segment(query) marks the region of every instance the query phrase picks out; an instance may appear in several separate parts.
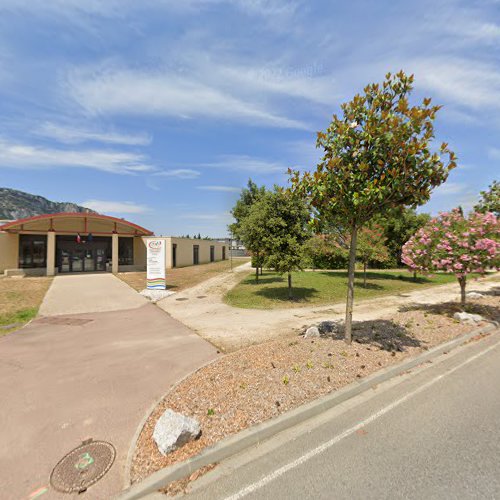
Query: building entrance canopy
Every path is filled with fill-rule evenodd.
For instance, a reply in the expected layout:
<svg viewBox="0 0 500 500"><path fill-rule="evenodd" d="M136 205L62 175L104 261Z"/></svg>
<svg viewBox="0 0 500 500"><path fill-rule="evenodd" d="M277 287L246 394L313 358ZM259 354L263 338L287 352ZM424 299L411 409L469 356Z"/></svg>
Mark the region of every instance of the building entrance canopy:
<svg viewBox="0 0 500 500"><path fill-rule="evenodd" d="M17 240L8 242L11 248L18 247L17 269L45 268L47 275L52 275L56 272L85 272L105 271L109 268L116 273L119 265L129 266L134 264L134 240L144 236L150 236L154 233L142 227L123 219L92 213L61 213L57 214L47 214L8 222L0 226L0 231Z"/></svg>

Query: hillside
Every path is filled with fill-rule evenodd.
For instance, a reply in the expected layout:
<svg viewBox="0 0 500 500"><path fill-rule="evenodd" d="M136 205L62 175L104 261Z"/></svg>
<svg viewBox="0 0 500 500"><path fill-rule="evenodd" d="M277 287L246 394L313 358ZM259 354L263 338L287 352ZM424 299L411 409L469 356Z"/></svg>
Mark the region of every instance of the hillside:
<svg viewBox="0 0 500 500"><path fill-rule="evenodd" d="M94 211L70 202L53 202L43 197L8 188L0 188L0 220L10 220L24 218L42 214L46 214L64 212L84 212L95 213Z"/></svg>

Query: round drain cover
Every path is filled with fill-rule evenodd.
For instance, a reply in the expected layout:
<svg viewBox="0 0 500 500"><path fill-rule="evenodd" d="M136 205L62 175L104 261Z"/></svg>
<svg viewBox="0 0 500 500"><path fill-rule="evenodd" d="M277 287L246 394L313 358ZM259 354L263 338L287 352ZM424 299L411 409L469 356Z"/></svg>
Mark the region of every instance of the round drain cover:
<svg viewBox="0 0 500 500"><path fill-rule="evenodd" d="M55 490L66 493L83 492L90 486L100 480L109 470L114 462L116 453L114 447L109 443L102 441L91 441L91 442L83 444L70 452L59 461L52 471L50 478L50 483Z"/></svg>

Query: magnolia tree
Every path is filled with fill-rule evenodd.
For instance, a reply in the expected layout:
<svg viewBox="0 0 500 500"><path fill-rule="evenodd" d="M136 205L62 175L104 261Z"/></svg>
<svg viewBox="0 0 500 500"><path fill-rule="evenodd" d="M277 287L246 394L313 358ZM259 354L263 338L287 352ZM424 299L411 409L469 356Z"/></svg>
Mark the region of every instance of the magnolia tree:
<svg viewBox="0 0 500 500"><path fill-rule="evenodd" d="M466 288L467 276L471 273L478 273L482 274L489 268L493 267L498 269L499 263L498 252L500 248L500 225L496 216L492 213L471 213L466 219L460 209L455 209L451 212L442 213L418 231L403 247L403 255L402 260L411 270L426 273L441 271L455 274L460 285L461 293L461 303L464 307L466 300Z"/></svg>
<svg viewBox="0 0 500 500"><path fill-rule="evenodd" d="M432 189L446 181L450 169L455 168L455 156L445 143L439 148L434 146L434 119L441 106L432 106L430 97L413 106L409 100L413 87L413 77L401 72L396 75L387 74L385 81L381 84L370 84L350 101L341 106L342 114L333 116L332 121L326 131L318 133L317 146L323 149L324 154L314 172L290 172L293 186L307 198L313 210L313 220L319 224L336 224L351 234L349 257L348 287L346 301L345 340L351 344L355 262L358 230L376 216L382 216L399 206L417 207L428 201Z"/></svg>

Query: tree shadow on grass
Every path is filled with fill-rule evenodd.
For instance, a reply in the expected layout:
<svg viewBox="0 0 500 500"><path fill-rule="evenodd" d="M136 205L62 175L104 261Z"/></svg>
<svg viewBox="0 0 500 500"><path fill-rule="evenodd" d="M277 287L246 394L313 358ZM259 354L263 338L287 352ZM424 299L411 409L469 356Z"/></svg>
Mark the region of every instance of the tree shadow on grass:
<svg viewBox="0 0 500 500"><path fill-rule="evenodd" d="M292 287L292 297L291 301L288 297L288 289L285 285L280 287L270 287L255 291L255 294L270 300L288 302L307 302L314 297L318 296L318 291L314 288L296 287Z"/></svg>
<svg viewBox="0 0 500 500"><path fill-rule="evenodd" d="M404 352L407 347L417 347L421 346L421 342L409 334L408 330L404 327L392 321L378 319L380 320L360 321L353 321L353 341L362 344L369 344L383 350L390 351ZM339 339L344 339L344 328L340 328L338 332L334 333L334 338Z"/></svg>
<svg viewBox="0 0 500 500"><path fill-rule="evenodd" d="M400 274L395 274L380 272L373 272L367 271L366 276L367 280L371 281L378 280L393 280L406 282L413 283L424 284L433 282L432 280L426 277L421 276L417 276L416 280L411 274L406 275L402 273ZM318 273L328 276L335 277L335 276L347 279L348 275L347 271L321 271ZM363 280L363 272L358 270L355 274L355 280Z"/></svg>
<svg viewBox="0 0 500 500"><path fill-rule="evenodd" d="M492 321L500 322L500 306L493 306L486 304L481 304L479 298L477 302L468 302L463 308L459 302L452 301L444 303L434 304L412 304L399 307L399 312L418 311L423 311L428 314L443 315L452 318L455 313L464 311L471 314L478 314L487 320ZM482 291L481 293L485 295Z"/></svg>
<svg viewBox="0 0 500 500"><path fill-rule="evenodd" d="M274 277L267 277L259 276L258 282L254 277L252 277L246 278L245 283L247 285L258 285L274 283L280 283L285 281L283 277L276 276Z"/></svg>
<svg viewBox="0 0 500 500"><path fill-rule="evenodd" d="M371 283L367 282L365 286L362 281L355 280L354 284L355 288L369 290L382 290L385 288L384 287L380 285L375 283Z"/></svg>

